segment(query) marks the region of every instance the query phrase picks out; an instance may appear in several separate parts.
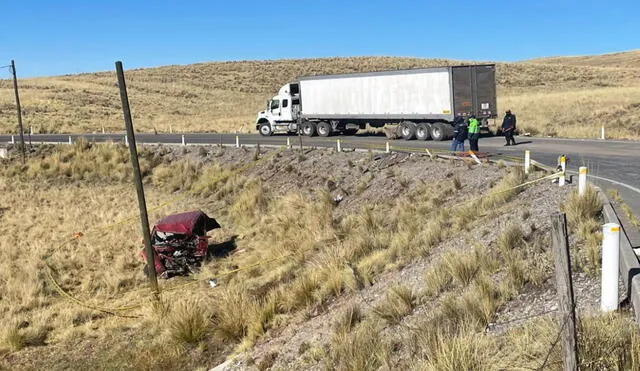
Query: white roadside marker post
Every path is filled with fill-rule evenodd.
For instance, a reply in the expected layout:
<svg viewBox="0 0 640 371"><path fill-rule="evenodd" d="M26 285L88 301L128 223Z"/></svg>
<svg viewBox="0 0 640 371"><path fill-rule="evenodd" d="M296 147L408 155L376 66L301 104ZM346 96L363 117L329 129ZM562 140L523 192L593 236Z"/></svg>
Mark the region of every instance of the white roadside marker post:
<svg viewBox="0 0 640 371"><path fill-rule="evenodd" d="M601 311L608 312L617 310L619 302L618 291L619 254L620 234L620 226L615 223L608 223L603 226L602 260L601 295Z"/></svg>
<svg viewBox="0 0 640 371"><path fill-rule="evenodd" d="M70 135L68 138L68 144L71 145L73 144L72 139L72 138Z"/></svg>
<svg viewBox="0 0 640 371"><path fill-rule="evenodd" d="M184 133L181 137L182 142L181 143L184 147L186 144Z"/></svg>
<svg viewBox="0 0 640 371"><path fill-rule="evenodd" d="M524 168L525 174L529 174L530 170L531 161L530 156L530 152L529 150L525 150Z"/></svg>
<svg viewBox="0 0 640 371"><path fill-rule="evenodd" d="M129 147L128 146L129 144L128 142L128 138L126 134L125 134L124 138L124 142L125 146Z"/></svg>
<svg viewBox="0 0 640 371"><path fill-rule="evenodd" d="M606 139L605 132L605 128L603 124L601 127L601 138L599 139L604 140Z"/></svg>
<svg viewBox="0 0 640 371"><path fill-rule="evenodd" d="M287 137L287 148L291 149L291 142L289 137Z"/></svg>
<svg viewBox="0 0 640 371"><path fill-rule="evenodd" d="M236 148L239 148L240 146L239 136L237 134L236 136Z"/></svg>
<svg viewBox="0 0 640 371"><path fill-rule="evenodd" d="M14 145L15 143L15 138L13 134L11 137L11 144Z"/></svg>
<svg viewBox="0 0 640 371"><path fill-rule="evenodd" d="M561 166L561 174L559 178L559 182L558 182L560 187L565 186L566 175L566 157L562 156L560 160Z"/></svg>
<svg viewBox="0 0 640 371"><path fill-rule="evenodd" d="M341 140L339 139L337 139L336 142L337 148L337 152L342 152L341 144Z"/></svg>
<svg viewBox="0 0 640 371"><path fill-rule="evenodd" d="M586 192L587 184L587 175L588 171L587 167L582 166L579 169L578 187L579 195L583 196Z"/></svg>
<svg viewBox="0 0 640 371"><path fill-rule="evenodd" d="M390 145L388 141L386 143L386 151L384 152L389 153L390 153Z"/></svg>

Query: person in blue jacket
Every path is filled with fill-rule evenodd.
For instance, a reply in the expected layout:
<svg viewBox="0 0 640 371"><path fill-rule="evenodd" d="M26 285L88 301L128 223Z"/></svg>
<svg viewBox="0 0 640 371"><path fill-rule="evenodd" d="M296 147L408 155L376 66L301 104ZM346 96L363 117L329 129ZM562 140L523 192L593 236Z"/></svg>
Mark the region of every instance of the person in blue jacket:
<svg viewBox="0 0 640 371"><path fill-rule="evenodd" d="M454 128L453 139L451 147L451 151L454 152L460 148L461 152L465 150L464 146L464 142L468 136L468 127L465 121L462 117L457 117L454 121L455 126Z"/></svg>

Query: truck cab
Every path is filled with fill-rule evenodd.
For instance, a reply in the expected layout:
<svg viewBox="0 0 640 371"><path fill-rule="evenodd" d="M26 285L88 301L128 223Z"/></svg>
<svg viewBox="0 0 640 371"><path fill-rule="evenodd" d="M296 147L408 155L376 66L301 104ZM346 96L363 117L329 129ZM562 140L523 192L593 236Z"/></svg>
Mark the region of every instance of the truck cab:
<svg viewBox="0 0 640 371"><path fill-rule="evenodd" d="M300 104L299 83L290 83L285 85L279 90L278 94L267 101L267 105L265 110L258 113L256 124L256 129L264 136L268 136L274 133L288 133L297 131L297 121L300 108Z"/></svg>

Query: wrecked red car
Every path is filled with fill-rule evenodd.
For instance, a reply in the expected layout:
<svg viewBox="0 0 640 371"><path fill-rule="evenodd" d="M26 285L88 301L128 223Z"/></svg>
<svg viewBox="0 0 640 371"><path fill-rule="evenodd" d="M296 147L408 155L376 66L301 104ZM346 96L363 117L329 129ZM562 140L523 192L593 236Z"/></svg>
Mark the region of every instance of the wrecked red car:
<svg viewBox="0 0 640 371"><path fill-rule="evenodd" d="M166 216L156 223L151 233L151 243L154 251L155 271L161 278L168 278L178 275L184 275L195 272L209 253L209 245L207 232L220 227L217 221L199 210ZM142 255L146 261L146 253L143 248ZM149 266L145 265L145 273L148 274Z"/></svg>

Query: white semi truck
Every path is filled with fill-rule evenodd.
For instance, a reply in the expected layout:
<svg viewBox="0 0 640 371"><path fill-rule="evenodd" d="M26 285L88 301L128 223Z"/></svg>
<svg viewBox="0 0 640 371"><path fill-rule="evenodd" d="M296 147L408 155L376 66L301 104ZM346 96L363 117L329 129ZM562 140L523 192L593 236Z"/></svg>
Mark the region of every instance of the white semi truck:
<svg viewBox="0 0 640 371"><path fill-rule="evenodd" d="M276 95L268 101L266 109L258 114L256 128L262 135L267 136L277 133L301 133L308 136L328 136L336 134L354 134L368 124L373 127L381 127L387 124L397 124L398 135L407 140L413 139L424 140L430 139L443 140L450 138L453 132L453 122L456 117L464 118L475 115L484 129L488 128L487 120L497 116L496 97L495 64L479 65L451 66L444 67L305 77L283 86Z"/></svg>

